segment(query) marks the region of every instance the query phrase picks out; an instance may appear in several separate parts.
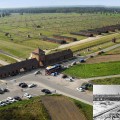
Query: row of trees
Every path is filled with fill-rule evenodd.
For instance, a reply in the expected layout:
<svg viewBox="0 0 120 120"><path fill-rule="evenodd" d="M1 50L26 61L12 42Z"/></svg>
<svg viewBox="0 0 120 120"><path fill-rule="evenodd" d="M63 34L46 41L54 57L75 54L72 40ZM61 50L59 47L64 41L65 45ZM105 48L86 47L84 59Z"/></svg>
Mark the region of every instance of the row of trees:
<svg viewBox="0 0 120 120"><path fill-rule="evenodd" d="M78 13L99 13L97 12L102 13L120 13L120 8L105 7L51 7L47 8L24 8L10 9L4 9L0 10L0 12L5 13L5 11L8 11L10 13L21 13L19 14L28 13L69 13L73 12Z"/></svg>
<svg viewBox="0 0 120 120"><path fill-rule="evenodd" d="M11 14L8 12L1 12L0 15L0 17L10 16Z"/></svg>

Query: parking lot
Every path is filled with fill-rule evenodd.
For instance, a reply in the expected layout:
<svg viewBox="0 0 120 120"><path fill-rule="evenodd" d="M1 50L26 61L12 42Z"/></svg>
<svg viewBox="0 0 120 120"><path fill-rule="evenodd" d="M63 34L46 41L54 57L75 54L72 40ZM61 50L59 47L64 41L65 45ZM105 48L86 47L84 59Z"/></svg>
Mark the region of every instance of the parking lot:
<svg viewBox="0 0 120 120"><path fill-rule="evenodd" d="M77 91L77 89L76 88L81 86L81 84L85 82L85 81L77 79L73 79L72 83L71 81L70 83L69 79L63 79L61 74L57 76L53 76L45 75L45 74L44 70L40 70L42 74L34 75L35 71L33 71L29 73L13 77L2 80L3 81L0 85L0 88L6 88L10 91L8 92L3 93L5 94L0 94L0 102L8 97L10 97L19 96L24 99L25 98L24 95L25 93L29 93L30 95L35 96L43 95L46 94L40 91L43 89L48 89L54 93L58 93L66 95L69 93L69 96L73 96L72 95L76 96L81 99L82 98L88 99L88 101L92 101L92 93L87 91L84 92L84 93ZM38 86L31 88L21 88L18 84L22 82L23 84L23 82L27 84L28 85L32 84L36 84ZM81 97L80 98L80 93L83 96ZM90 100L89 98L90 96Z"/></svg>

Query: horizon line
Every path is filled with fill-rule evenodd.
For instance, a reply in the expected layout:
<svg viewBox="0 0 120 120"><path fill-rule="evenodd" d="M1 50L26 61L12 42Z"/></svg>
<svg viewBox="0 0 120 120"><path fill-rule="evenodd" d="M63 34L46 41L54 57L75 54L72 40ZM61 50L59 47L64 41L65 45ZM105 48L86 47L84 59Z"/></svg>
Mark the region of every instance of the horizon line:
<svg viewBox="0 0 120 120"><path fill-rule="evenodd" d="M22 7L23 6L19 7L4 7L0 8L1 9L20 9L24 8L22 9L27 8L50 8L63 7L104 7L108 8L111 7L109 8L114 7L112 8L116 7L116 8L120 7L120 6L112 6L108 5L110 6L106 5L63 5L65 6L61 5L57 5L55 6L28 6L24 7L26 6Z"/></svg>

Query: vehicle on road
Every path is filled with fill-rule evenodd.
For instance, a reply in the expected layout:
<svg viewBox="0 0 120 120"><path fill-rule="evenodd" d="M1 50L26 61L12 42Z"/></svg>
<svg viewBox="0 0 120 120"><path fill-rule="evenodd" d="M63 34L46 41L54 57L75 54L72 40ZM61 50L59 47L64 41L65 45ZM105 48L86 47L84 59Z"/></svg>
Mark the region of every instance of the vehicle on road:
<svg viewBox="0 0 120 120"><path fill-rule="evenodd" d="M2 88L0 89L4 92L8 92L10 91L6 88Z"/></svg>
<svg viewBox="0 0 120 120"><path fill-rule="evenodd" d="M27 88L29 86L25 83L19 83L19 86L23 88Z"/></svg>
<svg viewBox="0 0 120 120"><path fill-rule="evenodd" d="M12 103L15 102L16 102L18 101L11 97L8 97L7 100Z"/></svg>
<svg viewBox="0 0 120 120"><path fill-rule="evenodd" d="M89 90L87 89L93 85L90 83L85 83L80 87L86 90Z"/></svg>
<svg viewBox="0 0 120 120"><path fill-rule="evenodd" d="M30 88L32 88L38 86L35 84L31 84L27 86Z"/></svg>
<svg viewBox="0 0 120 120"><path fill-rule="evenodd" d="M53 73L58 72L60 72L62 70L62 66L59 64L57 64L53 66L48 66L45 70L45 74L50 75Z"/></svg>
<svg viewBox="0 0 120 120"><path fill-rule="evenodd" d="M6 106L7 105L5 101L0 101L0 106Z"/></svg>
<svg viewBox="0 0 120 120"><path fill-rule="evenodd" d="M46 94L52 94L52 92L48 89L42 89L41 92L44 92Z"/></svg>
<svg viewBox="0 0 120 120"><path fill-rule="evenodd" d="M75 81L72 79L74 78L67 78L64 80L71 82Z"/></svg>
<svg viewBox="0 0 120 120"><path fill-rule="evenodd" d="M14 99L19 101L23 100L18 96L14 96Z"/></svg>
<svg viewBox="0 0 120 120"><path fill-rule="evenodd" d="M0 89L0 94L4 94L4 91Z"/></svg>
<svg viewBox="0 0 120 120"><path fill-rule="evenodd" d="M29 99L32 98L32 95L31 95L27 93L25 93L24 96L25 97Z"/></svg>
<svg viewBox="0 0 120 120"><path fill-rule="evenodd" d="M69 77L67 75L63 74L62 77L63 79Z"/></svg>
<svg viewBox="0 0 120 120"><path fill-rule="evenodd" d="M80 87L76 88L76 89L81 92L85 92L85 89L81 87Z"/></svg>

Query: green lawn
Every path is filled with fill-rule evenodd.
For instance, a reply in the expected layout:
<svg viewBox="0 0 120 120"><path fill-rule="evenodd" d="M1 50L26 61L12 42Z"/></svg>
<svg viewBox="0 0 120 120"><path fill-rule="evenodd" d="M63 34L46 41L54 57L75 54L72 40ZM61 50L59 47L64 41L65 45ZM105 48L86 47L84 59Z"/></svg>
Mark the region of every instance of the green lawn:
<svg viewBox="0 0 120 120"><path fill-rule="evenodd" d="M70 68L65 70L64 73L70 75L74 77L83 78L89 78L93 77L104 76L113 75L120 74L120 61L116 61L118 62L110 62L104 63L88 64L82 64L76 65Z"/></svg>
<svg viewBox="0 0 120 120"><path fill-rule="evenodd" d="M9 63L13 63L18 62L16 60L5 55L1 54L0 55L0 60L1 60L5 61Z"/></svg>
<svg viewBox="0 0 120 120"><path fill-rule="evenodd" d="M104 79L92 80L91 83L101 85L120 85L120 77L116 78L108 78Z"/></svg>

